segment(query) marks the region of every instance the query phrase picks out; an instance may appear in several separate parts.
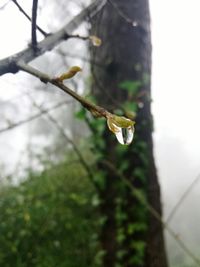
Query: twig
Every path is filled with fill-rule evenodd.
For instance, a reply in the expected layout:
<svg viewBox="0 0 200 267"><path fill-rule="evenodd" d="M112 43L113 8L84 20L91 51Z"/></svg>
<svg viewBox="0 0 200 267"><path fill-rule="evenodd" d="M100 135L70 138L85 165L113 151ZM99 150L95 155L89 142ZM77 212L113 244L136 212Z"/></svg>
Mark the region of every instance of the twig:
<svg viewBox="0 0 200 267"><path fill-rule="evenodd" d="M60 102L55 105L52 107L45 109L44 108L42 112L41 112L31 116L25 119L19 121L15 123L13 123L5 127L0 129L0 133L2 133L10 130L17 127L34 120L40 117L45 114L46 114L52 110L59 108L64 105L68 104L68 103L72 101L65 101L67 100Z"/></svg>
<svg viewBox="0 0 200 267"><path fill-rule="evenodd" d="M36 29L37 25L36 27L37 23L36 25L37 17L37 12L38 0L33 0L32 9L32 15L31 30L32 43L32 47L35 52L37 51L37 36Z"/></svg>
<svg viewBox="0 0 200 267"><path fill-rule="evenodd" d="M65 52L60 49L56 49L55 52L59 54L60 56L72 58L79 59L85 62L92 63L92 64L97 66L101 68L104 68L104 65L99 62L96 61L91 59L88 57L82 56L82 55L67 53L69 52Z"/></svg>
<svg viewBox="0 0 200 267"><path fill-rule="evenodd" d="M105 88L101 83L97 77L95 73L93 66L91 69L92 77L93 77L95 82L97 86L100 91L104 91L102 92L108 97L110 101L112 101L114 105L120 109L125 113L125 110L121 104L114 98L113 97L109 92L109 90L105 89Z"/></svg>
<svg viewBox="0 0 200 267"><path fill-rule="evenodd" d="M10 0L7 1L7 2L0 7L0 10L2 10L9 4Z"/></svg>
<svg viewBox="0 0 200 267"><path fill-rule="evenodd" d="M122 11L118 6L118 5L111 0L108 0L108 2L112 5L110 6L114 6L113 7L117 12L119 16L123 18L126 22L132 25L133 25L134 21L125 15Z"/></svg>
<svg viewBox="0 0 200 267"><path fill-rule="evenodd" d="M47 118L56 126L56 128L65 139L65 140L71 144L81 163L84 168L88 174L89 178L90 179L93 184L94 182L93 175L91 170L89 166L82 155L78 148L71 138L69 138L65 131L62 127L53 116L52 116L48 113L46 113ZM41 113L42 111L43 113L43 109L34 101L32 97L31 98L33 103L35 107L39 109Z"/></svg>
<svg viewBox="0 0 200 267"><path fill-rule="evenodd" d="M31 18L24 10L19 4L17 1L18 0L12 0L13 3L17 6L20 11L20 13L21 11L23 15L24 13L24 15L31 23ZM50 35L47 33L37 25L36 26L36 27L41 34L46 37L46 36Z"/></svg>
<svg viewBox="0 0 200 267"><path fill-rule="evenodd" d="M70 38L74 38L82 40L89 40L90 38L90 36L82 36L78 34L74 35L72 34L68 34L69 39Z"/></svg>
<svg viewBox="0 0 200 267"><path fill-rule="evenodd" d="M129 24L134 27L138 27L143 30L146 31L148 31L147 27L144 26L141 21L139 22L135 20L133 20L130 18L125 14L124 13L113 0L108 0L108 1L110 4L116 11L119 16L125 20L123 21L125 21Z"/></svg>
<svg viewBox="0 0 200 267"><path fill-rule="evenodd" d="M37 45L38 49L37 54L33 52L32 48L30 47L0 61L0 75L2 75L6 73L15 73L19 71L19 67L15 64L20 60L21 60L27 63L41 55L47 51L51 50L62 41L66 40L71 33L87 18L88 14L88 13L92 15L90 16L95 16L97 12L99 12L104 5L106 4L107 0L97 0L94 2L72 19L72 20L59 30L53 34L49 35Z"/></svg>
<svg viewBox="0 0 200 267"><path fill-rule="evenodd" d="M141 193L140 190L135 187L122 173L117 170L113 164L114 163L108 162L110 161L103 160L102 163L103 163L121 179L129 188L138 201L144 205L149 211L162 225L167 231L174 239L180 247L184 250L186 254L190 256L191 259L199 266L200 266L200 259L197 258L193 253L177 235L171 228L168 224L168 223L163 220L160 215L154 208L154 207L150 205Z"/></svg>
<svg viewBox="0 0 200 267"><path fill-rule="evenodd" d="M24 71L40 79L42 82L47 83L47 82L52 84L64 91L64 92L68 94L78 101L84 107L93 114L95 113L98 116L103 117L107 117L108 111L101 107L96 105L79 95L68 87L62 83L55 79L50 78L47 74L43 73L21 61L16 64L19 69Z"/></svg>
<svg viewBox="0 0 200 267"><path fill-rule="evenodd" d="M170 221L171 221L178 209L181 205L185 199L191 191L195 185L196 185L200 178L200 174L199 174L187 189L183 194L177 203L171 211L168 216L166 220L166 224L167 223Z"/></svg>

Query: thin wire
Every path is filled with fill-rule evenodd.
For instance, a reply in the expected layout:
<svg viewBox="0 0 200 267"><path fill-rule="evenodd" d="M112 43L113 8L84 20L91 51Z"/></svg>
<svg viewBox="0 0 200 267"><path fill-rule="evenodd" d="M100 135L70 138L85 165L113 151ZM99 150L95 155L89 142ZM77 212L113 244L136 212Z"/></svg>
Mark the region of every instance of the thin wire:
<svg viewBox="0 0 200 267"><path fill-rule="evenodd" d="M166 220L166 223L170 223L168 222L171 221L177 211L178 210L185 199L189 194L194 187L199 181L200 177L200 174L199 174L190 185L182 195L177 203L171 211L168 216Z"/></svg>
<svg viewBox="0 0 200 267"><path fill-rule="evenodd" d="M109 168L116 173L121 180L129 187L133 194L137 199L139 201L144 205L146 206L146 207L149 211L162 225L167 231L174 239L177 243L192 260L199 266L200 266L200 259L197 258L193 253L185 244L177 235L171 228L168 224L168 223L163 220L160 215L147 201L141 193L141 191L136 188L121 172L119 172L111 162L107 161L104 160L103 163Z"/></svg>
<svg viewBox="0 0 200 267"><path fill-rule="evenodd" d="M82 154L75 143L71 138L69 138L65 131L62 127L54 117L48 113L47 114L47 119L51 121L56 127L56 128L65 139L65 140L71 144L81 163L84 168L88 174L88 176L91 182L94 184L94 177L89 165L87 163ZM42 112L43 112L43 110L34 100L34 99L30 97L34 106Z"/></svg>
<svg viewBox="0 0 200 267"><path fill-rule="evenodd" d="M52 107L45 109L44 108L42 112L41 112L31 116L25 119L21 120L17 122L12 123L9 125L5 127L1 128L0 129L0 134L5 132L22 125L27 123L40 117L44 114L46 114L52 110L59 108L62 106L72 102L71 100L67 101L66 100L61 102L60 102L55 105Z"/></svg>

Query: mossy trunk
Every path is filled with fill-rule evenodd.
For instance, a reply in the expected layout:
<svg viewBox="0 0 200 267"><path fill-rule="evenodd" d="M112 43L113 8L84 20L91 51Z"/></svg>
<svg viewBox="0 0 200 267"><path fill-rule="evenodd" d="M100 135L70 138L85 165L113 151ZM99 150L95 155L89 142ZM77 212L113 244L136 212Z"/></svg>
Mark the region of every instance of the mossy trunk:
<svg viewBox="0 0 200 267"><path fill-rule="evenodd" d="M116 113L121 107L123 111L129 106L136 114L136 131L134 141L130 146L123 148L106 128L102 135L105 145L100 148L102 157L98 164L99 168L105 173L105 184L100 193L102 215L106 217L100 238L105 255L103 261L103 267L112 267L116 266L131 267L143 266L150 267L166 267L167 265L162 225L155 217L150 214L145 205L138 201L119 177L118 172L122 173L130 182L142 192L143 196L156 211L162 216L162 210L160 198L160 191L153 154L152 131L151 98L150 82L151 74L151 44L149 6L147 0L112 0L113 5L109 0L105 7L92 22L91 34L99 36L102 40L102 46L98 48L91 48L92 60L99 63L92 65L93 83L92 90L99 104Z"/></svg>

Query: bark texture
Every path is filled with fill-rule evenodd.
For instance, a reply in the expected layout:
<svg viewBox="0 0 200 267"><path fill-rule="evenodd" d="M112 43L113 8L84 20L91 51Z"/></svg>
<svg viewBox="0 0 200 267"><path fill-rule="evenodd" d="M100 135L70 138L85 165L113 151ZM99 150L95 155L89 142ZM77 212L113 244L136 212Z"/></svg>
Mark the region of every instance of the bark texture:
<svg viewBox="0 0 200 267"><path fill-rule="evenodd" d="M153 154L152 130L151 101L150 81L151 73L151 46L150 23L149 6L147 0L112 0L114 7L109 1L102 11L92 22L91 34L99 36L102 40L102 46L97 49L91 49L92 59L98 61L103 67L92 65L92 71L94 79L93 90L99 104L112 111L116 109L127 100L132 102L136 101L135 96L131 95L125 90L120 89L120 83L126 81L140 81L141 83L138 94L140 105L138 109L136 120L136 135L135 142L127 150L122 160L117 157L116 146L116 142L108 131L104 131L103 135L106 145L103 151L105 160L115 165L116 169L120 167L121 161L124 160L128 162L128 168L124 171L124 175L138 188L145 187L147 198L150 203L162 217L162 210L160 198L160 191ZM116 220L116 200L120 191L118 187L116 174L100 162L99 167L106 172L106 184L100 195L102 200L101 211L106 217L106 221L102 229L101 239L102 247L106 252L103 264L104 267L114 267L117 260L117 251L125 249L125 256L120 258L120 266L127 267L131 266L162 267L167 267L167 263L165 249L162 224L149 213L142 219L147 221L147 231L141 234L136 233L131 234L119 245L117 241L118 226ZM126 228L130 223L135 221L134 209L139 204L127 190L124 194L125 201L122 208L127 212L127 217L123 225ZM145 254L143 263L130 260L136 252L132 245L135 240L142 240L146 243L145 250ZM141 141L147 145L145 156L148 162L145 167L144 162L136 149L137 146ZM141 182L135 174L138 168L146 168L145 175L145 183Z"/></svg>

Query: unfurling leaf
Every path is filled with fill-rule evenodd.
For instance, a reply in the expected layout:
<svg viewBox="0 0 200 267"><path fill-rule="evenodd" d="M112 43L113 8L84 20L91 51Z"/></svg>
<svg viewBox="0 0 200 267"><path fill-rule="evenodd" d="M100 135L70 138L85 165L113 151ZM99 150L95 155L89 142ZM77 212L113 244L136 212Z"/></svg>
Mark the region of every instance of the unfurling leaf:
<svg viewBox="0 0 200 267"><path fill-rule="evenodd" d="M134 135L134 126L135 122L129 119L122 116L118 116L110 113L107 116L107 123L110 130L115 134L118 141L122 144L128 145L132 142Z"/></svg>
<svg viewBox="0 0 200 267"><path fill-rule="evenodd" d="M69 71L68 71L65 73L64 73L60 76L55 79L56 80L62 82L64 80L69 79L76 75L78 72L82 71L82 69L78 66L74 66L70 68Z"/></svg>
<svg viewBox="0 0 200 267"><path fill-rule="evenodd" d="M101 45L102 43L101 39L99 37L92 35L90 36L89 37L89 38L94 46L98 46L97 47Z"/></svg>

